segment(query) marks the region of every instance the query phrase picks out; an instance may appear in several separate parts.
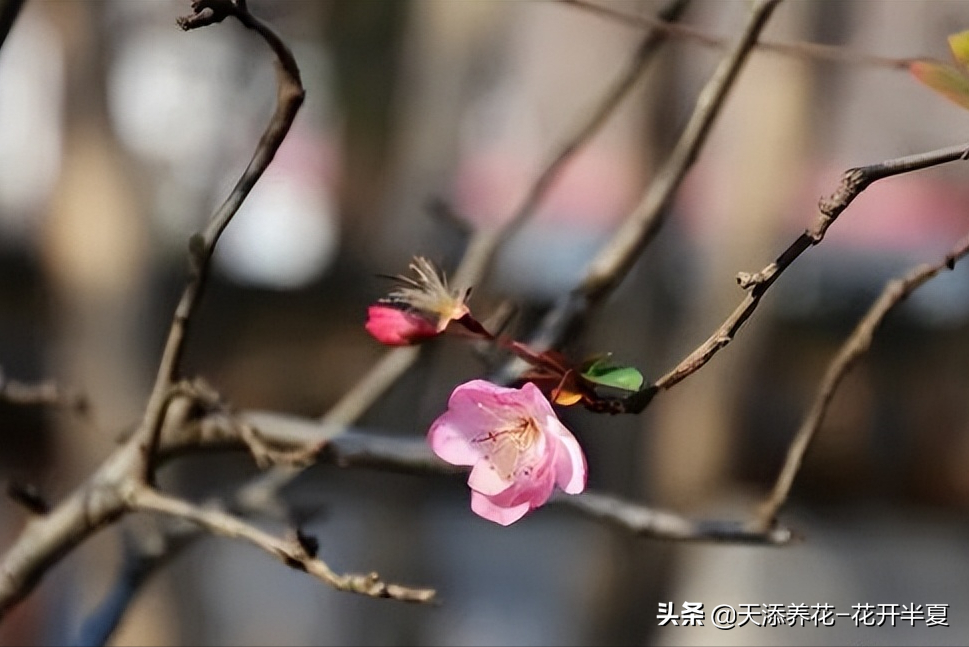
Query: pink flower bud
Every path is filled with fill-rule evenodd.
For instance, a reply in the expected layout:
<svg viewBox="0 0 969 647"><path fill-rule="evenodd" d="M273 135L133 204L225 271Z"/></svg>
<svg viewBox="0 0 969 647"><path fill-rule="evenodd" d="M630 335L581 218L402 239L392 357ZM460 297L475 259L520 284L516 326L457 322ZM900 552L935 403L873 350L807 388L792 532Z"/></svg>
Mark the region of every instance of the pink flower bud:
<svg viewBox="0 0 969 647"><path fill-rule="evenodd" d="M410 266L417 278L397 277L402 285L368 309L367 331L379 341L389 345L407 345L419 342L442 333L451 321L460 320L470 313L465 301L469 291L463 293L450 290L443 275L428 261L421 257L416 257Z"/></svg>
<svg viewBox="0 0 969 647"><path fill-rule="evenodd" d="M580 446L569 430L560 422L548 400L534 384L527 382L519 389L501 387L482 380L473 380L455 388L450 397L447 410L430 427L427 439L433 451L442 459L452 464L473 466L467 483L472 490L471 507L478 515L502 525L509 525L547 502L556 486L571 495L584 491L587 475L586 461Z"/></svg>
<svg viewBox="0 0 969 647"><path fill-rule="evenodd" d="M419 315L401 310L392 306L379 304L368 307L368 318L365 328L372 336L382 343L389 345L399 346L413 344L438 334L437 326Z"/></svg>

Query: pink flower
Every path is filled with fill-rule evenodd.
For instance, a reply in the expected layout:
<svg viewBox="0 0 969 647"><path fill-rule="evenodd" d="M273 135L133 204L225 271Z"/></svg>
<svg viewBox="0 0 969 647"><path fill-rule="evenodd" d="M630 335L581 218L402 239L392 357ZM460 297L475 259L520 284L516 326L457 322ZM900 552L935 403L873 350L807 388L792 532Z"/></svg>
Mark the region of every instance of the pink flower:
<svg viewBox="0 0 969 647"><path fill-rule="evenodd" d="M428 260L416 256L410 267L417 278L402 276L396 278L402 284L378 303L369 307L366 330L380 342L390 345L407 345L416 343L444 332L451 321L462 320L470 313L465 301L470 291L453 291L449 289L445 278Z"/></svg>
<svg viewBox="0 0 969 647"><path fill-rule="evenodd" d="M448 408L429 428L428 441L433 451L442 459L452 464L473 466L468 481L472 491L471 508L478 515L502 525L509 525L548 501L556 485L567 493L574 494L584 491L587 474L585 457L576 439L559 420L547 399L532 382L525 383L520 389L501 387L482 380L473 380L455 388L449 399Z"/></svg>

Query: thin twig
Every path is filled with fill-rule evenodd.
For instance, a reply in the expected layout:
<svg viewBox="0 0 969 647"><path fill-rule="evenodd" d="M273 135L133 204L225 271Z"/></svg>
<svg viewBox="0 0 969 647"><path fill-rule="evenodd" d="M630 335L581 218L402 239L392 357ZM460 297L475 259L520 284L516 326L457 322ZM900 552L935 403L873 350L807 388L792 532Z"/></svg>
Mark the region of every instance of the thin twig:
<svg viewBox="0 0 969 647"><path fill-rule="evenodd" d="M784 527L754 528L744 522L717 520L691 520L671 512L659 510L613 496L587 491L578 495L555 494L551 501L597 520L604 521L635 535L648 538L680 541L750 543L781 545L791 541L794 535ZM328 461L342 468L358 468L418 474L439 474L443 475L464 474L466 470L446 463L435 456L423 440L383 436L377 434L348 431L332 438L320 456L320 461Z"/></svg>
<svg viewBox="0 0 969 647"><path fill-rule="evenodd" d="M433 599L435 593L433 589L421 589L386 583L375 573L361 574L337 574L324 562L313 554L297 536L288 539L281 539L221 510L196 506L184 500L168 496L140 484L127 492L125 498L131 509L137 511L159 513L197 524L211 533L246 541L265 551L292 568L306 572L338 590L361 594L369 597L388 598L411 602L427 602Z"/></svg>
<svg viewBox="0 0 969 647"><path fill-rule="evenodd" d="M212 217L203 232L192 237L189 244L192 274L177 307L142 422L133 434L105 460L92 476L46 514L32 518L0 562L0 619L30 592L53 565L99 529L117 520L128 511L122 492L149 481L154 461L152 453L166 429L183 425L191 407L184 405L186 397L177 397L179 366L189 319L201 293L213 251L220 235L274 155L289 128L302 101L303 92L295 62L289 50L267 25L248 13L244 0L193 0L194 15L180 23L185 28L193 28L234 16L246 26L258 32L274 51L277 59L277 109L250 163L227 200Z"/></svg>
<svg viewBox="0 0 969 647"><path fill-rule="evenodd" d="M704 46L725 49L729 46L729 39L710 34L696 27L679 23L672 23L647 15L636 15L621 11L614 7L582 0L553 0L556 2L588 12L592 14L634 27L663 31L671 37L687 39ZM770 52L794 57L891 68L892 69L905 69L917 58L901 58L881 56L854 51L842 46L808 42L781 42L761 41L755 47L756 51Z"/></svg>
<svg viewBox="0 0 969 647"><path fill-rule="evenodd" d="M702 148L724 102L772 12L778 3L774 0L755 4L741 36L718 66L700 93L689 120L671 154L648 187L641 201L627 217L617 231L592 260L581 283L554 306L545 316L529 340L529 345L538 350L559 346L568 335L573 333L591 311L619 286L636 260L655 237L666 219L668 208L685 176ZM652 387L648 387L626 401L616 403L617 411L641 411L657 390ZM499 379L506 382L518 376L523 368L522 362L511 362L503 369Z"/></svg>
<svg viewBox="0 0 969 647"><path fill-rule="evenodd" d="M935 166L964 158L969 149L968 143L931 152L899 158L868 166L849 170L844 173L839 188L830 197L822 199L819 204L820 213L813 227L802 234L772 263L755 274L742 273L738 277L739 284L748 291L746 296L734 311L706 341L693 351L674 368L655 382L652 387L657 390L667 390L701 368L720 350L730 343L737 332L753 313L764 294L783 272L806 250L822 241L828 229L840 215L861 192L878 180Z"/></svg>
<svg viewBox="0 0 969 647"><path fill-rule="evenodd" d="M763 529L751 527L749 523L723 520L691 520L671 512L656 509L608 495L588 491L578 495L556 494L551 501L597 520L605 521L637 536L668 540L705 542L754 543L780 545L791 541L794 535L785 528L777 526ZM347 431L332 438L320 456L320 461L328 461L342 468L357 468L417 474L437 474L444 475L465 474L466 470L446 463L435 456L423 440L384 436L369 432Z"/></svg>
<svg viewBox="0 0 969 647"><path fill-rule="evenodd" d="M277 81L277 100L275 112L260 140L249 164L224 202L210 218L204 229L191 237L189 247L191 274L176 309L159 365L158 373L147 404L144 419L136 435L145 448L144 475L150 476L153 458L152 453L169 398L169 392L179 378L180 362L191 317L205 286L211 259L220 236L272 160L287 134L303 101L304 92L298 67L290 50L268 25L247 11L244 3L225 0L193 0L194 14L178 22L185 29L191 29L220 21L225 17L234 16L246 27L257 32L270 47L276 57Z"/></svg>
<svg viewBox="0 0 969 647"><path fill-rule="evenodd" d="M903 301L917 289L945 269L953 269L956 262L969 253L969 236L965 236L941 261L933 265L925 264L916 267L900 278L890 281L885 287L881 294L845 341L827 368L812 405L791 442L785 461L771 492L760 509L758 520L761 528L769 528L775 523L778 513L788 498L791 488L805 456L824 419L835 392L843 379L850 370L869 349L875 333L891 310Z"/></svg>
<svg viewBox="0 0 969 647"><path fill-rule="evenodd" d="M624 221L615 234L591 262L584 280L578 290L590 301L594 302L613 289L627 273L641 251L655 236L665 219L667 208L687 171L693 164L724 102L767 21L780 0L760 0L755 4L739 39L718 66L698 97L695 108L671 155L651 183L642 201Z"/></svg>
<svg viewBox="0 0 969 647"><path fill-rule="evenodd" d="M471 287L484 274L498 247L517 232L520 227L531 217L563 170L579 150L590 141L635 86L659 48L667 39L667 35L659 30L651 30L639 46L624 70L607 90L587 119L581 123L573 134L565 139L563 144L537 178L522 201L509 220L495 228L481 231L472 238L461 265L455 274L453 282L457 288ZM658 13L663 24L669 24L679 19L688 4L685 0L673 0Z"/></svg>
<svg viewBox="0 0 969 647"><path fill-rule="evenodd" d="M283 445L302 441L311 447L326 441L318 457L318 463L330 463L342 469L365 469L419 475L465 476L466 469L446 463L433 454L423 439L382 435L378 431L353 429L333 430L311 420L300 421L290 416L263 411L240 413L248 420L259 420L260 433L266 438ZM578 495L556 495L551 501L596 519L605 520L635 535L657 539L749 543L784 544L793 539L791 531L780 527L761 529L742 522L722 520L691 520L671 512L659 510L604 494L586 492ZM212 424L227 424L224 419L218 418Z"/></svg>
<svg viewBox="0 0 969 647"><path fill-rule="evenodd" d="M785 527L773 526L764 529L753 528L746 522L723 520L692 520L674 513L644 506L612 496L587 491L579 495L557 495L552 498L552 502L570 508L598 521L604 521L636 536L663 540L678 541L772 545L777 546L789 544L796 539L795 534Z"/></svg>

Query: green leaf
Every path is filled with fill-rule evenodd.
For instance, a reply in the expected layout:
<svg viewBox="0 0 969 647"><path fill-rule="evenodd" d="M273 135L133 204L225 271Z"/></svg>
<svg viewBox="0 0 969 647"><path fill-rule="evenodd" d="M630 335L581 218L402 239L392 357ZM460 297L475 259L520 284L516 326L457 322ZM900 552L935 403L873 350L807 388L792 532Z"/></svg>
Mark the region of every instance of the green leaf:
<svg viewBox="0 0 969 647"><path fill-rule="evenodd" d="M919 81L952 101L965 108L969 108L969 75L961 72L950 65L929 61L915 61L909 65L909 70Z"/></svg>
<svg viewBox="0 0 969 647"><path fill-rule="evenodd" d="M948 38L949 45L955 59L964 66L969 67L969 30L950 35Z"/></svg>
<svg viewBox="0 0 969 647"><path fill-rule="evenodd" d="M608 362L606 358L598 358L581 373L583 379L596 384L629 391L636 391L640 389L644 381L642 374L636 368L615 365Z"/></svg>

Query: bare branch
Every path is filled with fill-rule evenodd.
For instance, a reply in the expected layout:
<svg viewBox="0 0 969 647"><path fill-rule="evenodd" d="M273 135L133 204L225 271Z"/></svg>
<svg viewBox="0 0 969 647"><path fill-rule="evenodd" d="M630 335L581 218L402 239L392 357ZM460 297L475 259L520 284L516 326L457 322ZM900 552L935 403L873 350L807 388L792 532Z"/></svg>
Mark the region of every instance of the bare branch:
<svg viewBox="0 0 969 647"><path fill-rule="evenodd" d="M616 497L587 491L575 496L557 494L552 498L552 502L575 510L596 520L608 522L614 526L638 536L664 540L742 544L786 545L794 540L795 536L789 529L778 526L763 529L753 528L748 523L722 520L692 520L670 512L655 509L626 501Z"/></svg>
<svg viewBox="0 0 969 647"><path fill-rule="evenodd" d="M586 121L580 124L572 135L567 138L535 181L522 201L509 220L495 229L481 231L472 238L460 267L455 274L453 282L457 288L470 287L484 274L498 247L515 233L533 214L569 161L592 139L634 87L643 74L655 53L666 40L666 35L658 30L649 32L622 73L599 101ZM673 0L659 13L664 23L677 20L686 8L687 2L683 0Z"/></svg>
<svg viewBox="0 0 969 647"><path fill-rule="evenodd" d="M927 153L890 160L874 165L847 170L843 175L840 186L830 197L822 199L819 204L820 214L812 229L806 231L787 248L774 262L755 274L741 273L737 280L748 292L743 301L713 334L669 372L657 380L653 385L656 390L667 390L698 370L731 341L737 332L753 313L764 294L783 272L806 250L822 241L826 232L838 217L861 192L876 181L893 176L924 169L965 158L969 150L969 143Z"/></svg>
<svg viewBox="0 0 969 647"><path fill-rule="evenodd" d="M191 316L204 288L212 255L221 234L272 160L287 134L303 101L304 91L296 62L290 50L269 26L246 10L244 3L224 0L193 0L194 17L186 18L179 22L185 28L191 28L219 21L227 15L235 16L242 24L258 33L272 49L276 57L277 79L277 102L276 109L247 167L225 201L211 217L203 231L192 236L189 245L191 274L177 306L141 427L136 433L146 448L144 474L150 475L153 449L157 444L157 436L169 397L169 392L179 377L179 365Z"/></svg>
<svg viewBox="0 0 969 647"><path fill-rule="evenodd" d="M421 475L465 475L467 470L444 462L432 453L423 439L381 435L377 432L346 429L338 433L312 421L296 422L292 417L266 412L243 413L247 418L257 417L260 421L260 434L279 443L291 442L303 437L308 445L314 445L329 437L318 457L318 463L328 462L345 469L367 469ZM781 544L791 541L794 535L786 529L775 526L766 531L741 522L715 520L697 521L603 494L587 492L577 495L555 495L552 501L598 520L604 520L638 536L660 539L675 540Z"/></svg>
<svg viewBox="0 0 969 647"><path fill-rule="evenodd" d="M287 540L279 538L218 509L200 507L183 500L168 496L146 486L135 486L126 493L125 499L131 510L159 513L195 523L211 533L246 541L265 551L292 568L303 571L339 590L361 594L369 597L388 598L411 602L427 602L433 599L435 592L431 589L421 589L386 583L375 573L364 574L336 574L327 564L307 550L306 542L295 536Z"/></svg>
<svg viewBox="0 0 969 647"><path fill-rule="evenodd" d="M237 18L247 27L256 31L274 51L277 59L277 105L276 110L248 166L225 202L213 215L204 230L191 238L189 247L192 273L176 310L142 422L132 435L104 462L88 480L45 515L33 518L0 562L0 617L27 595L52 565L100 528L116 520L128 511L121 492L150 480L154 459L153 453L165 428L182 426L191 412L178 383L179 365L190 317L202 291L212 254L220 235L271 160L290 127L303 98L303 90L295 61L286 46L267 25L249 13L243 0L230 3L220 0L198 0L192 3L198 19L182 22L183 26L198 26L224 12ZM357 585L348 581L343 586ZM171 411L178 408L178 416Z"/></svg>
<svg viewBox="0 0 969 647"><path fill-rule="evenodd" d="M754 6L740 38L717 68L699 95L694 111L673 151L650 185L642 201L626 219L615 234L590 264L585 278L578 290L590 301L598 301L621 281L646 245L652 240L664 221L667 208L687 171L693 164L741 69L779 0L759 0Z"/></svg>
<svg viewBox="0 0 969 647"><path fill-rule="evenodd" d="M635 535L654 539L740 543L784 544L793 540L793 534L783 527L755 528L744 522L713 520L690 520L674 513L655 509L608 495L588 491L578 495L555 494L551 501L597 520L604 521ZM435 456L423 440L382 436L371 433L347 431L332 438L320 456L320 461L329 461L342 468L359 468L408 473L452 475L465 474L466 470L446 463Z"/></svg>
<svg viewBox="0 0 969 647"><path fill-rule="evenodd" d="M643 250L654 238L665 221L668 207L687 172L694 162L724 102L767 21L777 4L776 0L757 3L754 7L741 36L713 73L698 97L692 114L672 153L649 186L640 202L590 264L582 283L561 299L545 317L528 342L531 347L541 349L559 346L566 336L574 331L597 304L602 302L619 285ZM615 403L618 411L641 411L656 392L656 387L648 387L625 401ZM521 362L513 362L504 369L502 379L507 380L521 372Z"/></svg>
<svg viewBox="0 0 969 647"><path fill-rule="evenodd" d="M793 539L792 532L779 526L761 530L741 522L713 520L699 521L687 519L677 514L648 507L612 496L588 491L577 495L555 494L551 501L597 520L604 521L635 535L654 539L740 543L785 544ZM465 474L466 470L446 463L435 456L421 439L380 436L375 434L347 431L332 438L320 456L320 461L329 461L342 468L359 468L420 474L440 474L444 475Z"/></svg>
<svg viewBox="0 0 969 647"><path fill-rule="evenodd" d="M594 3L587 0L553 0L562 4L582 10L601 17L634 27L662 31L672 37L687 39L707 47L726 49L729 45L728 39L708 33L698 28L689 25L667 22L655 17L627 13L608 5ZM904 69L917 59L879 56L851 50L841 46L809 42L793 42L787 43L763 41L754 46L756 50L796 57L853 64L860 64L898 69Z"/></svg>
<svg viewBox="0 0 969 647"><path fill-rule="evenodd" d="M97 530L120 517L124 512L124 505L109 479L118 468L133 467L135 455L130 445L113 455L103 467L83 486L74 491L67 499L59 503L46 515L32 518L0 562L0 620L33 589L48 569Z"/></svg>
<svg viewBox="0 0 969 647"><path fill-rule="evenodd" d="M872 306L843 344L829 365L809 411L791 442L783 467L771 492L762 506L758 516L760 526L765 529L775 523L778 514L788 497L794 481L812 441L820 428L835 392L845 376L850 370L869 349L875 333L890 311L920 287L945 269L953 269L956 262L969 253L969 236L965 236L941 261L933 265L923 264L913 269L904 276L889 282Z"/></svg>

